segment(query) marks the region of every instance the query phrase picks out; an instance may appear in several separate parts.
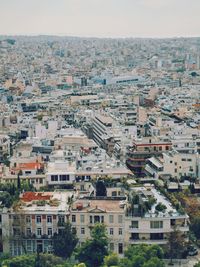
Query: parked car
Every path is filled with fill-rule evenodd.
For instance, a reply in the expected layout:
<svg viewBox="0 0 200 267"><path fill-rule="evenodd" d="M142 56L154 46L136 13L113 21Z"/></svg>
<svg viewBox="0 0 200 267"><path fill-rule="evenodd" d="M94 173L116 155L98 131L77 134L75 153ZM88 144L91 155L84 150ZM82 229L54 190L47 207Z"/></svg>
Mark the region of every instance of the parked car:
<svg viewBox="0 0 200 267"><path fill-rule="evenodd" d="M194 256L198 254L198 251L196 247L192 245L191 244L188 248L188 256Z"/></svg>

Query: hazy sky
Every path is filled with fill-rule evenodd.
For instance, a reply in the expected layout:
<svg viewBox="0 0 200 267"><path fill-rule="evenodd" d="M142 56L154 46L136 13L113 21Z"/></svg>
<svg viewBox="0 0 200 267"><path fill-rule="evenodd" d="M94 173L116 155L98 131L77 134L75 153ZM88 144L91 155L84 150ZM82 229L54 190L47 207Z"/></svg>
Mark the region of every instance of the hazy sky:
<svg viewBox="0 0 200 267"><path fill-rule="evenodd" d="M61 35L84 36L111 37L161 37L184 36L200 36L200 0L0 0L0 34L52 34Z"/></svg>

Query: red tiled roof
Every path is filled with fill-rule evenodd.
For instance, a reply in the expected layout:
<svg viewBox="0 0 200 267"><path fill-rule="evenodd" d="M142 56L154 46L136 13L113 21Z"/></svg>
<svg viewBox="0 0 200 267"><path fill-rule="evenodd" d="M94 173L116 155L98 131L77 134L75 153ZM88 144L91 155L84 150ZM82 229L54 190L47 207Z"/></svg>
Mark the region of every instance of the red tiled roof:
<svg viewBox="0 0 200 267"><path fill-rule="evenodd" d="M16 170L34 170L41 169L42 165L41 163L33 162L31 163L19 163L18 167L14 168Z"/></svg>
<svg viewBox="0 0 200 267"><path fill-rule="evenodd" d="M29 170L32 169L40 169L41 168L41 164L36 162L32 162L34 163L23 163L19 164L19 168L22 170L25 169L23 170L27 169Z"/></svg>
<svg viewBox="0 0 200 267"><path fill-rule="evenodd" d="M38 192L25 192L20 199L25 202L30 202L36 200L50 200L51 198L51 194Z"/></svg>

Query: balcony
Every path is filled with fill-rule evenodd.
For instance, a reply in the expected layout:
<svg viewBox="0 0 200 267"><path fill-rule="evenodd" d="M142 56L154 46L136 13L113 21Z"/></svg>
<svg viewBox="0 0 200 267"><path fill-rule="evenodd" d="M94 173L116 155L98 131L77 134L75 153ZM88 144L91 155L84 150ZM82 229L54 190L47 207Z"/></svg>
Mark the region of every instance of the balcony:
<svg viewBox="0 0 200 267"><path fill-rule="evenodd" d="M175 230L172 228L159 228L155 229L149 228L134 228L131 226L129 226L129 233L169 233ZM177 229L182 232L188 232L189 230L189 226L177 226Z"/></svg>
<svg viewBox="0 0 200 267"><path fill-rule="evenodd" d="M159 228L155 229L149 228L133 228L131 225L129 228L129 233L168 233L173 231L173 229L171 228L165 228L167 229Z"/></svg>
<svg viewBox="0 0 200 267"><path fill-rule="evenodd" d="M131 239L130 237L129 242L131 244L149 244L147 245L157 244L161 245L163 244L167 244L168 240L166 239L150 240L152 239Z"/></svg>
<svg viewBox="0 0 200 267"><path fill-rule="evenodd" d="M151 165L146 165L145 168L145 172L146 172L151 175L154 176L155 172L156 174L156 170L155 170L151 167L149 166Z"/></svg>

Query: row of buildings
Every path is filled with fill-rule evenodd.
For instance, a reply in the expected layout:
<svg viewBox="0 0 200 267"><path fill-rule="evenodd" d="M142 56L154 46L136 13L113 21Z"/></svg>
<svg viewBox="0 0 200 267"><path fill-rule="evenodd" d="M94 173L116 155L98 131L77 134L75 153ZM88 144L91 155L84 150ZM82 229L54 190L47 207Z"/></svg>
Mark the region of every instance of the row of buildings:
<svg viewBox="0 0 200 267"><path fill-rule="evenodd" d="M91 183L87 182L78 182L76 186L75 190L48 192L26 192L21 194L19 202L14 204L10 209L5 208L1 208L1 252L9 252L13 255L20 255L24 253L45 252L53 252L53 236L56 234L62 234L62 230L65 222L71 221L72 229L77 235L80 245L90 238L91 231L96 222L105 224L109 241L109 250L110 250L122 255L129 244L156 244L163 245L168 242L169 233L177 229L182 232L187 240L189 228L189 219L187 215L176 210L166 198L152 186L137 187L131 186L128 191L122 187L113 187L107 188L107 197L98 197L94 194L95 189ZM162 211L158 208L158 204L164 207Z"/></svg>

